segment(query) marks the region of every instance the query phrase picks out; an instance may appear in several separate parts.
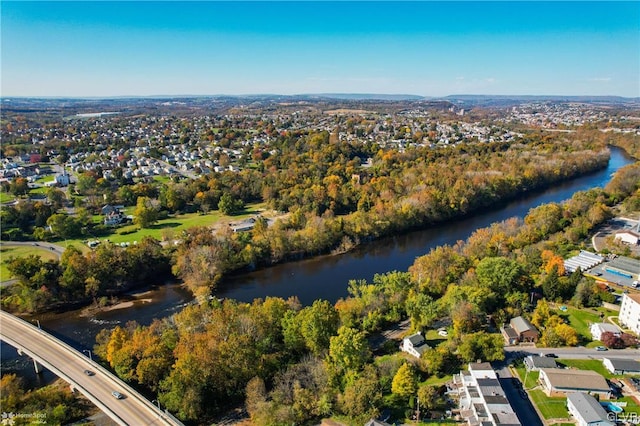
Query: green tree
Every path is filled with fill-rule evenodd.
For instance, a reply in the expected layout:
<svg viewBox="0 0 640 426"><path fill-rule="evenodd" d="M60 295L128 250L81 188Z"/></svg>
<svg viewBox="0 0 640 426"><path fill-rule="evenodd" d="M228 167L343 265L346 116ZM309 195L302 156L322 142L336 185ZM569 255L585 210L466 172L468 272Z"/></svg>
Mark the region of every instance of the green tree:
<svg viewBox="0 0 640 426"><path fill-rule="evenodd" d="M416 330L431 326L436 319L440 316L440 308L434 299L427 294L418 292L411 290L406 300L405 307L407 313L411 321L412 328Z"/></svg>
<svg viewBox="0 0 640 426"><path fill-rule="evenodd" d="M441 377L447 374L450 374L459 369L460 365L459 357L452 353L450 348L445 345L440 345L435 348L428 350L423 354L423 358L427 360L429 372L434 375Z"/></svg>
<svg viewBox="0 0 640 426"><path fill-rule="evenodd" d="M338 335L330 337L329 353L328 358L330 365L339 372L359 371L370 356L369 346L364 333L352 328L342 326L338 330Z"/></svg>
<svg viewBox="0 0 640 426"><path fill-rule="evenodd" d="M393 378L391 390L393 394L401 398L406 399L410 398L415 395L417 388L417 378L412 366L405 362L398 370Z"/></svg>
<svg viewBox="0 0 640 426"><path fill-rule="evenodd" d="M601 300L600 295L599 297L600 290L594 280L584 280L577 285L575 293L572 299L572 304L578 307L591 307L600 306Z"/></svg>
<svg viewBox="0 0 640 426"><path fill-rule="evenodd" d="M10 191L13 195L18 196L26 195L29 191L29 188L27 179L20 177L13 179L10 185Z"/></svg>
<svg viewBox="0 0 640 426"><path fill-rule="evenodd" d="M61 190L54 187L47 188L46 194L48 201L52 203L52 204L56 210L62 207L66 199L65 193Z"/></svg>
<svg viewBox="0 0 640 426"><path fill-rule="evenodd" d="M524 272L519 264L515 261L502 257L489 257L481 260L478 264L476 270L476 274L481 285L487 287L498 294L505 295L510 292L527 290L524 285Z"/></svg>
<svg viewBox="0 0 640 426"><path fill-rule="evenodd" d="M468 334L463 336L458 347L458 352L464 363L473 362L479 359L486 361L495 361L504 359L504 342L503 337L499 334L489 334L485 332L476 332L478 333Z"/></svg>
<svg viewBox="0 0 640 426"><path fill-rule="evenodd" d="M138 197L134 214L134 222L142 228L148 228L158 220L158 211L153 202L149 197Z"/></svg>
<svg viewBox="0 0 640 426"><path fill-rule="evenodd" d="M229 192L225 192L221 197L218 203L218 209L224 214L229 215L233 215L241 211L244 207L244 203L239 199L235 199Z"/></svg>
<svg viewBox="0 0 640 426"><path fill-rule="evenodd" d="M350 380L347 384L340 400L341 410L352 418L362 420L363 422L371 418L375 418L379 413L379 407L383 399L383 395L379 381L378 375L374 366L369 364L365 366L364 370L354 379Z"/></svg>
<svg viewBox="0 0 640 426"><path fill-rule="evenodd" d="M433 410L437 408L442 403L437 387L429 385L421 385L418 389L417 394L420 406L427 410Z"/></svg>
<svg viewBox="0 0 640 426"><path fill-rule="evenodd" d="M329 348L330 338L336 333L338 325L338 314L334 307L327 301L319 300L315 300L312 306L302 309L298 315L300 323L300 332L305 342L306 347L314 354L319 354L325 351Z"/></svg>
<svg viewBox="0 0 640 426"><path fill-rule="evenodd" d="M65 213L58 213L50 216L47 220L47 225L51 227L51 230L54 234L63 239L73 238L82 234L82 227L81 223Z"/></svg>

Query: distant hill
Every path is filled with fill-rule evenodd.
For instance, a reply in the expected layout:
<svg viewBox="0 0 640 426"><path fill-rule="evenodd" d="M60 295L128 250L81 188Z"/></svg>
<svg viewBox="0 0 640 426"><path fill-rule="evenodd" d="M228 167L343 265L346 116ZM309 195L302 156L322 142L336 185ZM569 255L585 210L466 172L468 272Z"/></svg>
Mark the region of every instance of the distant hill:
<svg viewBox="0 0 640 426"><path fill-rule="evenodd" d="M378 100L401 101L423 100L430 99L429 97L407 94L382 94L352 93L354 94L346 93L323 93L319 94L311 94L301 95L301 96L325 98L347 100Z"/></svg>
<svg viewBox="0 0 640 426"><path fill-rule="evenodd" d="M616 96L573 96L551 95L464 95L450 95L439 99L447 100L453 103L461 103L481 106L517 104L525 102L571 102L601 104L636 104L640 103L640 97L631 98Z"/></svg>

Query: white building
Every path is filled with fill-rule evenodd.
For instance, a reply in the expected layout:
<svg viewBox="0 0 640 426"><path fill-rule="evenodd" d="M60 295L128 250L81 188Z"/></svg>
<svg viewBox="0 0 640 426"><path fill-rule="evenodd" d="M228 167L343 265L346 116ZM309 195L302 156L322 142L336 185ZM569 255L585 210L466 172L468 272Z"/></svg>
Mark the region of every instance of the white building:
<svg viewBox="0 0 640 426"><path fill-rule="evenodd" d="M70 176L68 173L64 172L63 173L55 175L55 182L60 186L68 186L70 183Z"/></svg>
<svg viewBox="0 0 640 426"><path fill-rule="evenodd" d="M606 411L594 397L588 394L581 392L575 392L567 394L567 408L569 413L575 418L578 425L581 426L613 426L616 424L608 420L608 416Z"/></svg>
<svg viewBox="0 0 640 426"><path fill-rule="evenodd" d="M637 334L640 334L640 294L636 294L624 293L623 296L619 316L619 320L622 325L628 328Z"/></svg>
<svg viewBox="0 0 640 426"><path fill-rule="evenodd" d="M615 234L615 240L619 240L624 243L632 245L638 245L638 244L640 240L640 233L633 231L622 231Z"/></svg>
<svg viewBox="0 0 640 426"><path fill-rule="evenodd" d="M515 426L522 425L509 402L495 372L489 363L470 363L467 371L463 371L458 375L454 375L454 381L459 393L460 414L466 421L468 425L511 425Z"/></svg>
<svg viewBox="0 0 640 426"><path fill-rule="evenodd" d="M405 337L400 348L401 351L406 352L418 358L422 357L421 356L429 347L425 340L423 336L419 332L412 335Z"/></svg>
<svg viewBox="0 0 640 426"><path fill-rule="evenodd" d="M602 333L609 332L613 333L616 337L620 337L622 333L619 327L613 324L609 323L594 323L590 325L590 330L593 340L601 340Z"/></svg>
<svg viewBox="0 0 640 426"><path fill-rule="evenodd" d="M610 358L603 358L603 366L610 372L617 375L624 374L640 374L640 362L633 360Z"/></svg>

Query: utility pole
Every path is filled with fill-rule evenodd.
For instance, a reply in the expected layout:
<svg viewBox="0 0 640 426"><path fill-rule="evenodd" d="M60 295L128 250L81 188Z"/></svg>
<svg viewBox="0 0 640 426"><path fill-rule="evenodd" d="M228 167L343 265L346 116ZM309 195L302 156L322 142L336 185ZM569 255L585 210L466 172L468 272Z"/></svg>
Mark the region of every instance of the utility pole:
<svg viewBox="0 0 640 426"><path fill-rule="evenodd" d="M418 424L420 420L420 401L418 397L417 398L417 402L416 419L416 424Z"/></svg>

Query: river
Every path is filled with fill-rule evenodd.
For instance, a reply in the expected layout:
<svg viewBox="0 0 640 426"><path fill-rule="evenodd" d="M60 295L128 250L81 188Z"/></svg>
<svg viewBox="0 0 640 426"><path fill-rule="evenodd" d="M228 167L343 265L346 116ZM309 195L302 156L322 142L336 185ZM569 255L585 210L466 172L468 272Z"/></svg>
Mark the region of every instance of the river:
<svg viewBox="0 0 640 426"><path fill-rule="evenodd" d="M611 157L607 168L557 185L546 190L524 194L516 199L474 216L362 245L353 251L338 256L322 256L295 262L286 263L253 272L239 274L225 279L216 292L217 296L245 301L272 296L285 298L296 295L305 306L317 299L325 299L333 302L347 295L347 284L350 279L362 279L371 280L375 274L395 270L405 271L416 259L434 247L466 239L477 229L514 216L523 217L530 209L545 203L558 202L568 199L576 192L595 187L604 187L618 169L635 161L622 150L611 146ZM97 333L104 328L108 328L134 320L143 325L150 324L154 318L163 318L175 313L192 301L191 295L177 284L166 284L139 295L131 307L103 312L89 316L82 316L80 310L59 314L49 314L31 319L40 321L43 328L80 350L88 350L93 346ZM24 377L30 385L36 386L51 382L56 377L47 371L36 377L27 357L19 357L13 348L1 344L1 365L2 373L15 371Z"/></svg>

